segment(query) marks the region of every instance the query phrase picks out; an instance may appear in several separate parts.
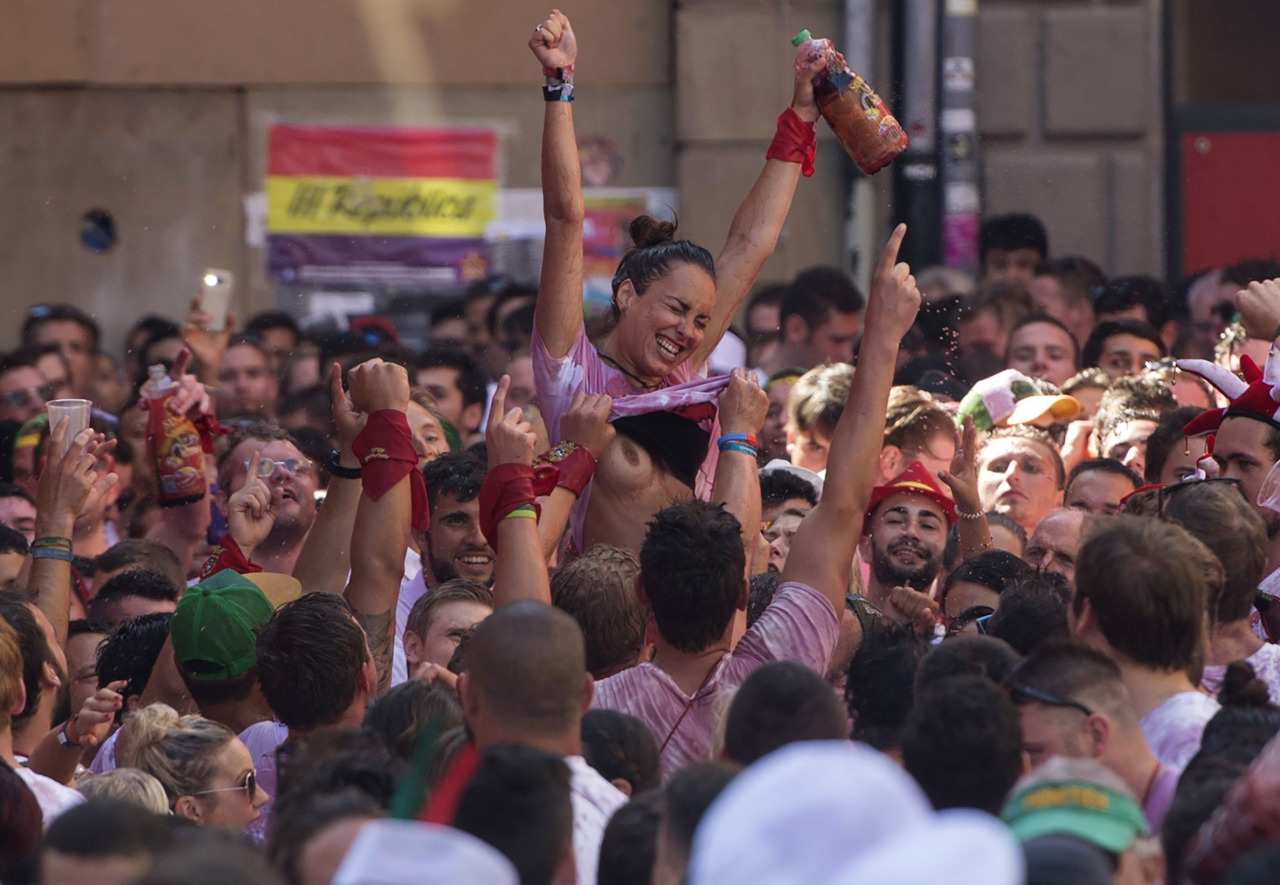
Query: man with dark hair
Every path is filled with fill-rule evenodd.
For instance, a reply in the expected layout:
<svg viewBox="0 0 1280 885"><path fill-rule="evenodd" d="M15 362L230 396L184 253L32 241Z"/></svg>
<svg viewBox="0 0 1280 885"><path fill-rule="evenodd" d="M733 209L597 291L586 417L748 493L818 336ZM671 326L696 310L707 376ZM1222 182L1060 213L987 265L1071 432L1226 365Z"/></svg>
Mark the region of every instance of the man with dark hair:
<svg viewBox="0 0 1280 885"><path fill-rule="evenodd" d="M1176 344L1179 332L1177 321L1171 317L1172 294L1166 284L1149 276L1134 275L1112 279L1095 298L1094 308L1098 324L1127 320L1131 320L1147 324L1158 332L1166 353Z"/></svg>
<svg viewBox="0 0 1280 885"><path fill-rule="evenodd" d="M289 314L282 311L263 311L250 318L244 329L246 334L258 337L276 358L288 354L298 347L301 335L297 321Z"/></svg>
<svg viewBox="0 0 1280 885"><path fill-rule="evenodd" d="M429 316L428 337L429 345L432 350L462 350L468 345L469 333L466 311L466 305L463 299L455 299L440 303L431 310Z"/></svg>
<svg viewBox="0 0 1280 885"><path fill-rule="evenodd" d="M247 550L240 544L245 558L255 560L265 571L292 574L316 518L315 493L318 487L318 466L306 457L287 431L269 423L254 423L243 428L233 435L218 464L218 491L214 502L224 516L231 516L230 500L249 480L248 469L254 455L258 455L258 475L268 486L273 496L279 491L279 498L269 530L257 546Z"/></svg>
<svg viewBox="0 0 1280 885"><path fill-rule="evenodd" d="M653 871L653 885L680 885L685 882L695 834L700 822L710 807L741 770L740 765L721 761L704 761L693 763L675 774L662 790L661 815Z"/></svg>
<svg viewBox="0 0 1280 885"><path fill-rule="evenodd" d="M1101 456L1116 459L1140 474L1145 470L1147 439L1155 430L1164 412L1177 408L1177 401L1165 380L1155 373L1146 373L1118 378L1102 396L1093 420L1094 428L1093 438L1096 449Z"/></svg>
<svg viewBox="0 0 1280 885"><path fill-rule="evenodd" d="M581 631L570 615L532 599L508 603L478 625L468 642L465 671L458 677L458 691L469 730L480 751L504 744L517 744L562 757L571 771L573 811L573 846L577 859L578 883L594 883L600 841L608 818L627 798L581 758L581 718L591 702L593 683L585 668L585 649Z"/></svg>
<svg viewBox="0 0 1280 885"><path fill-rule="evenodd" d="M0 590L11 590L18 586L19 579L28 563L31 550L28 541L18 530L0 524Z"/></svg>
<svg viewBox="0 0 1280 885"><path fill-rule="evenodd" d="M1141 373L1146 365L1167 356L1167 348L1157 329L1143 321L1132 319L1123 319L1099 323L1082 347L1081 365L1086 368L1098 366L1113 379Z"/></svg>
<svg viewBox="0 0 1280 885"><path fill-rule="evenodd" d="M866 598L890 620L901 621L907 617L890 603L890 596L896 588L906 586L921 594L928 594L940 571L948 530L957 517L954 504L927 470L917 461L888 483L873 490L870 505L863 523L864 533L859 548L861 558L871 566L870 580L865 591Z"/></svg>
<svg viewBox="0 0 1280 885"><path fill-rule="evenodd" d="M601 844L597 881L614 885L651 885L661 818L662 794L655 790L634 799L615 812L606 827Z"/></svg>
<svg viewBox="0 0 1280 885"><path fill-rule="evenodd" d="M258 685L257 637L273 613L273 607L261 590L248 579L228 568L187 589L173 616L171 628L174 661L181 678L202 716L222 723L238 733L255 724L272 718L272 713Z"/></svg>
<svg viewBox="0 0 1280 885"><path fill-rule="evenodd" d="M1047 260L1037 267L1036 273L1029 286L1037 311L1053 316L1069 328L1077 342L1087 339L1095 324L1092 290L1106 286L1106 276L1095 263L1081 256L1064 256Z"/></svg>
<svg viewBox="0 0 1280 885"><path fill-rule="evenodd" d="M116 626L103 642L99 650L97 662L98 688L104 688L118 681L127 683L118 691L124 701L116 714L116 723L121 722L126 714L141 707L141 698L158 660L163 646L168 638L172 615L170 611L146 614L133 617Z"/></svg>
<svg viewBox="0 0 1280 885"><path fill-rule="evenodd" d="M639 719L613 710L593 709L586 712L582 718L582 754L589 764L620 791L633 799L659 786L660 776L657 746L651 732Z"/></svg>
<svg viewBox="0 0 1280 885"><path fill-rule="evenodd" d="M1118 515L1121 511L1120 500L1144 484L1141 475L1115 458L1104 457L1086 460L1076 465L1068 476L1063 505L1069 509L1078 509L1093 515Z"/></svg>
<svg viewBox="0 0 1280 885"><path fill-rule="evenodd" d="M23 423L45 412L46 403L58 396L59 383L49 381L37 367L35 352L20 350L0 358L0 420Z"/></svg>
<svg viewBox="0 0 1280 885"><path fill-rule="evenodd" d="M67 714L61 718L54 716L59 722L82 709L86 700L98 690L97 656L100 646L111 631L110 627L82 619L70 621L65 649L69 690L65 707L61 712Z"/></svg>
<svg viewBox="0 0 1280 885"><path fill-rule="evenodd" d="M140 538L130 538L118 542L95 559L95 583L100 587L118 575L130 570L143 570L167 577L177 588L186 584L186 568L173 551L158 541Z"/></svg>
<svg viewBox="0 0 1280 885"><path fill-rule="evenodd" d="M779 314L781 343L769 367L774 370L787 366L810 368L827 363L852 363L854 343L860 330L860 314L865 300L850 278L837 268L818 266L803 271L792 281L781 303Z"/></svg>
<svg viewBox="0 0 1280 885"><path fill-rule="evenodd" d="M984 219L979 230L979 250L982 281L1008 280L1026 286L1032 282L1036 268L1047 259L1049 252L1047 234L1041 221L1032 214L1015 213Z"/></svg>
<svg viewBox="0 0 1280 885"><path fill-rule="evenodd" d="M435 398L441 413L455 426L466 443L479 430L484 417L487 392L485 374L475 360L460 351L452 350L431 350L421 356L416 369L416 386L424 388Z"/></svg>
<svg viewBox="0 0 1280 885"><path fill-rule="evenodd" d="M1009 644L1014 650L1023 655L1029 654L1042 643L1056 637L1067 638L1070 634L1067 618L1067 608L1072 588L1059 574L1043 573L1037 576L1025 579L1007 588L1001 596L1000 606L987 623L987 634Z"/></svg>
<svg viewBox="0 0 1280 885"><path fill-rule="evenodd" d="M90 396L93 373L93 356L99 351L101 334L97 323L77 307L67 304L34 306L28 311L22 327L21 339L23 348L33 349L48 345L56 345L68 366L75 395L81 397Z"/></svg>
<svg viewBox="0 0 1280 885"><path fill-rule="evenodd" d="M232 337L222 355L221 361L217 368L217 384L216 397L217 413L224 418L247 416L270 419L274 417L279 389L273 354L259 337L252 335L239 335Z"/></svg>
<svg viewBox="0 0 1280 885"><path fill-rule="evenodd" d="M649 613L636 597L635 584L639 571L639 560L631 551L605 545L594 545L581 556L566 563L551 577L552 604L572 615L582 629L586 644L587 668L594 679L603 679L649 658L651 648L644 638Z"/></svg>
<svg viewBox="0 0 1280 885"><path fill-rule="evenodd" d="M397 603L392 681L396 685L408 678L403 641L411 611L433 589L453 580L463 580L487 586L493 582L496 556L480 529L479 495L487 469L485 464L473 455L462 453L447 453L428 463L423 471L430 516L430 528L424 533L414 532L413 536L420 552L420 568L406 568Z"/></svg>
<svg viewBox="0 0 1280 885"><path fill-rule="evenodd" d="M902 729L912 705L915 679L920 661L929 650L912 626L882 623L867 632L850 662L845 690L845 700L850 719L853 723L851 739L866 744L900 761Z"/></svg>
<svg viewBox="0 0 1280 885"><path fill-rule="evenodd" d="M1202 409L1192 406L1176 408L1164 414L1155 429L1147 439L1143 476L1145 484L1162 485L1178 482L1194 474L1197 459L1205 454L1206 439L1186 437L1183 430L1186 425L1202 413Z"/></svg>
<svg viewBox="0 0 1280 885"><path fill-rule="evenodd" d="M921 296L905 263L894 263L905 227L899 225L885 248L872 285L859 368L852 380L852 393L835 428L822 498L796 532L778 592L760 617L733 646L735 613L746 608L748 596L742 528L737 519L720 505L688 500L661 511L652 519L640 552L641 572L637 590L652 609L657 638L654 662L642 663L598 683L593 704L630 713L645 721L659 742L664 774L670 774L692 760L706 758L723 696L768 660L793 659L824 675L836 644L852 568L874 481L873 465L883 444L884 423L897 348L914 320ZM718 469L723 472L735 452L724 452Z"/></svg>
<svg viewBox="0 0 1280 885"><path fill-rule="evenodd" d="M69 810L48 827L41 856L41 884L46 885L62 885L66 883L94 882L103 885L123 885L146 872L155 856L169 849L174 843L176 830L166 818L151 813L135 803L98 799Z"/></svg>
<svg viewBox="0 0 1280 885"><path fill-rule="evenodd" d="M168 577L140 569L119 573L99 588L89 605L88 616L91 620L114 628L129 619L158 612L172 613L176 608L180 589Z"/></svg>
<svg viewBox="0 0 1280 885"><path fill-rule="evenodd" d="M1162 764L1152 751L1143 734L1119 668L1107 655L1071 640L1059 639L1044 643L1028 655L1007 681L1011 699L1017 705L1022 730L1023 748L1036 768L1053 756L1078 757L1096 759L1122 777L1142 805L1152 831L1158 831L1171 802L1181 769Z"/></svg>
<svg viewBox="0 0 1280 885"><path fill-rule="evenodd" d="M792 539L802 520L817 503L821 479L815 474L793 465L766 466L759 471L761 498L761 532L769 547L768 571L780 573L785 566Z"/></svg>
<svg viewBox="0 0 1280 885"><path fill-rule="evenodd" d="M0 524L15 529L23 535L30 544L35 538L36 509L34 499L24 488L12 483L0 482Z"/></svg>
<svg viewBox="0 0 1280 885"><path fill-rule="evenodd" d="M493 593L485 586L462 579L454 579L435 587L417 600L408 616L403 638L407 676L416 676L421 666L428 663L444 669L456 651L463 637L493 611Z"/></svg>
<svg viewBox="0 0 1280 885"><path fill-rule="evenodd" d="M574 839L576 835L570 793L570 772L564 761L553 754L526 746L513 745L482 748L479 765L461 797L452 823L455 828L476 837L492 846L508 858L519 872L521 885L553 885L567 881L575 863ZM595 882L595 865L590 870L576 869L577 882Z"/></svg>
<svg viewBox="0 0 1280 885"><path fill-rule="evenodd" d="M1204 622L1210 595L1205 570L1195 551L1198 543L1186 530L1174 524L1142 517L1120 516L1098 519L1086 536L1077 561L1075 590L1069 611L1069 622L1074 636L1109 656L1119 666L1146 738L1160 761L1170 766L1184 766L1198 748L1204 725L1219 708L1215 701L1197 689L1187 674L1202 663Z"/></svg>
<svg viewBox="0 0 1280 885"><path fill-rule="evenodd" d="M754 672L740 686L727 712L724 740L724 757L745 766L789 743L810 740L839 740L847 738L849 729L846 715L825 679L802 665L791 661L777 661L765 665Z"/></svg>
<svg viewBox="0 0 1280 885"><path fill-rule="evenodd" d="M903 730L902 755L904 767L919 783L935 809L972 808L998 815L1009 791L1023 772L1022 735L1017 711L1005 693L987 678L962 673L925 686L917 695Z"/></svg>

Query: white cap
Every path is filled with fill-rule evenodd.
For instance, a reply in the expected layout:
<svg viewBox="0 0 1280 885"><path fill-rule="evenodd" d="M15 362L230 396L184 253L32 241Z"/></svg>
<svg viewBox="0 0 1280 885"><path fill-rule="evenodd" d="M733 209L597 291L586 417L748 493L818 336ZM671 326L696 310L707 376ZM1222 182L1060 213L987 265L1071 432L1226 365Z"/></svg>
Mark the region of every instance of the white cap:
<svg viewBox="0 0 1280 885"><path fill-rule="evenodd" d="M999 820L982 812L958 809L945 811L882 841L827 880L834 885L913 885L928 882L945 882L949 885L1023 885L1025 878L1025 862L1017 840Z"/></svg>
<svg viewBox="0 0 1280 885"><path fill-rule="evenodd" d="M486 843L466 833L446 826L401 820L376 820L365 825L353 843L332 881L334 885L478 885L518 885L519 878L515 868L507 858Z"/></svg>
<svg viewBox="0 0 1280 885"><path fill-rule="evenodd" d="M711 806L696 832L689 867L689 885L716 885L747 882L805 885L824 882L896 834L930 823L933 811L919 786L904 770L882 754L866 746L845 741L792 743L757 762L736 778Z"/></svg>

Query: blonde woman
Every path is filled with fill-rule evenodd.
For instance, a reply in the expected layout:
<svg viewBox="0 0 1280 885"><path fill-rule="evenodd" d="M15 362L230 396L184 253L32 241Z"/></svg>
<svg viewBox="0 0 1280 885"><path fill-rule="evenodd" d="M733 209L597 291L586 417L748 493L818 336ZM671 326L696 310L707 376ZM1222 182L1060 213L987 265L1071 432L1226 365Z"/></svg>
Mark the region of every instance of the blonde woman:
<svg viewBox="0 0 1280 885"><path fill-rule="evenodd" d="M170 811L203 826L240 830L257 819L269 797L257 783L257 775L248 749L230 729L220 723L195 715L181 716L168 705L153 704L128 716L117 744L117 758L122 766L137 768L155 777L164 789Z"/></svg>

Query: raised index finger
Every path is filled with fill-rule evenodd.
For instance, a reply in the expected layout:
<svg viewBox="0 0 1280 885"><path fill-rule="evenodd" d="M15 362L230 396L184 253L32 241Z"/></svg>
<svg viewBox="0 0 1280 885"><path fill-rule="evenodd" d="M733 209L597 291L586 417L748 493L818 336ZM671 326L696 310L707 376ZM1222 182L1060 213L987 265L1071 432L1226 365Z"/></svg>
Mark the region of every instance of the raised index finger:
<svg viewBox="0 0 1280 885"><path fill-rule="evenodd" d="M504 374L498 381L491 403L489 425L493 426L500 422L506 414L505 400L511 380L509 375Z"/></svg>
<svg viewBox="0 0 1280 885"><path fill-rule="evenodd" d="M886 244L878 265L876 273L877 276L886 276L890 274L897 263L899 249L906 232L906 223L900 223L895 228Z"/></svg>

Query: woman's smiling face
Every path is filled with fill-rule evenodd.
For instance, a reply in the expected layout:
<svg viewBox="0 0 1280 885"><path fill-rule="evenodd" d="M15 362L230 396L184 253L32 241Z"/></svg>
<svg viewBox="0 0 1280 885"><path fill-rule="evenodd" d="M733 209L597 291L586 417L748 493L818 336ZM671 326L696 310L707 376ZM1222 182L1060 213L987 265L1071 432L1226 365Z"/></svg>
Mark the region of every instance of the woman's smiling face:
<svg viewBox="0 0 1280 885"><path fill-rule="evenodd" d="M667 376L692 356L702 343L715 305L715 282L712 276L699 266L683 262L675 265L669 273L653 281L643 295L637 293L628 279L619 287L617 299L621 314L614 336L618 359L640 378L655 381Z"/></svg>

